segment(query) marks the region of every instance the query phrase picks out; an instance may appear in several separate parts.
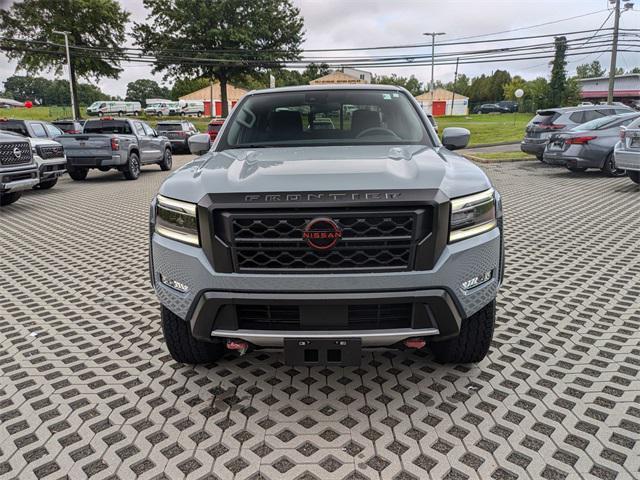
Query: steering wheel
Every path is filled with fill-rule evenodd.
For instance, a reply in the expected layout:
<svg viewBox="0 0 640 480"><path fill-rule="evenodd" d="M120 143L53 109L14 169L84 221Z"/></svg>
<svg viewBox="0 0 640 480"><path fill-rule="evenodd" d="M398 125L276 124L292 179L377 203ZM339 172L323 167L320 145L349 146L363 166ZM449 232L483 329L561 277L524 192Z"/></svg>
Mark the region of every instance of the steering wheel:
<svg viewBox="0 0 640 480"><path fill-rule="evenodd" d="M380 132L384 134L390 135L396 138L396 139L400 139L400 137L393 131L387 128L381 127L372 127L364 130L359 133L356 137L356 138L360 138L362 137L371 135L372 132Z"/></svg>

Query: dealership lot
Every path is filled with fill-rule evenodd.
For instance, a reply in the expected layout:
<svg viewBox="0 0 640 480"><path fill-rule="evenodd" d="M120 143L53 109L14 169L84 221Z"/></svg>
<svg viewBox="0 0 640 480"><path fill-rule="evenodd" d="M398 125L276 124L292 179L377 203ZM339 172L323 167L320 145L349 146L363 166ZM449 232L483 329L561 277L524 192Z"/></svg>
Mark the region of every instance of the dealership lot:
<svg viewBox="0 0 640 480"><path fill-rule="evenodd" d="M0 211L0 343L6 348L0 352L0 478L131 478L136 474L143 478L331 479L516 478L574 478L631 479L640 476L640 215L640 189L626 178L608 178L597 172L575 174L534 161L483 166L504 198L507 258L506 282L499 296L498 324L490 357L476 366L440 366L428 354L380 350L367 353L360 368L294 368L283 365L282 352L258 351L211 366L192 368L172 362L162 341L157 302L147 275L148 205L167 173L148 166L136 182L122 181L120 172L91 172L86 182L73 182L65 176L52 191L27 193L18 203ZM174 169L191 157L174 157Z"/></svg>

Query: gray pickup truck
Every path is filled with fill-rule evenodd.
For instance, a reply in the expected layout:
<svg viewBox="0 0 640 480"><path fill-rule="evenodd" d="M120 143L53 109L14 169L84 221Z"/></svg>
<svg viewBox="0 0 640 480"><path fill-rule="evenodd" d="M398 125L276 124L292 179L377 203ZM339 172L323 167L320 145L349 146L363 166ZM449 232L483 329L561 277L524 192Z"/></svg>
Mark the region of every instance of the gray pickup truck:
<svg viewBox="0 0 640 480"><path fill-rule="evenodd" d="M27 139L13 134L8 134L0 133L0 206L5 206L14 203L20 198L23 190L29 189L38 184L39 180L38 173L38 168L33 158L31 145Z"/></svg>
<svg viewBox="0 0 640 480"><path fill-rule="evenodd" d="M228 350L243 353L252 348L284 348L285 363L296 365L358 365L363 347L429 348L440 362L476 363L485 357L492 342L496 309L495 300L504 267L501 198L481 168L450 151L467 145L470 131L459 128L445 128L441 142L421 107L406 89L381 85L336 85L270 89L248 93L237 105L211 146L209 135L193 135L190 140L191 153L204 154L166 178L150 210L151 277L161 304L161 319L168 350L175 360L186 363L205 363L216 360Z"/></svg>
<svg viewBox="0 0 640 480"><path fill-rule="evenodd" d="M151 164L158 164L163 171L171 170L172 164L171 144L168 138L158 135L156 131L143 121L127 119L117 119L109 117L104 117L100 119L89 120L85 123L82 134L63 135L55 139L63 145L67 158L67 169L71 178L75 180L85 180L89 169L94 168L104 171L115 169L121 171L127 180L134 180L139 177L142 165Z"/></svg>

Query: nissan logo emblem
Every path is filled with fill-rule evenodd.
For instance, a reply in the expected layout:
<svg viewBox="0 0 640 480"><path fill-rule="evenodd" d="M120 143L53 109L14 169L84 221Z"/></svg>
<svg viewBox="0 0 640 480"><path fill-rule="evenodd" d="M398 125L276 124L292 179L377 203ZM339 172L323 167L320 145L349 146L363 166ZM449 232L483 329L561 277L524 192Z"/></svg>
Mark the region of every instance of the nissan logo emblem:
<svg viewBox="0 0 640 480"><path fill-rule="evenodd" d="M13 150L13 152L14 156L18 159L20 159L22 155L22 152L20 148L19 147L15 147Z"/></svg>
<svg viewBox="0 0 640 480"><path fill-rule="evenodd" d="M342 238L342 229L338 226L336 222L328 218L317 218L310 221L303 230L303 238L309 246L317 250L327 250L335 246L338 240Z"/></svg>

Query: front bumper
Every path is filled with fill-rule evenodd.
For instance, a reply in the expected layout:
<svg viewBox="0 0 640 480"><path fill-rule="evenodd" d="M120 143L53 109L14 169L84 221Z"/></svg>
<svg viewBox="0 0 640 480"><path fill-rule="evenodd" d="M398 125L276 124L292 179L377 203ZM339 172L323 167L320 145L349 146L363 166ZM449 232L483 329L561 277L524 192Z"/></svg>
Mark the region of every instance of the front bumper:
<svg viewBox="0 0 640 480"><path fill-rule="evenodd" d="M38 170L35 165L31 165L30 167L24 168L8 170L0 170L0 192L6 193L16 191L26 190L31 188L39 183Z"/></svg>
<svg viewBox="0 0 640 480"><path fill-rule="evenodd" d="M636 152L633 151L617 149L614 154L615 164L616 167L621 169L635 171L640 171L640 149Z"/></svg>
<svg viewBox="0 0 640 480"><path fill-rule="evenodd" d="M44 181L58 177L66 173L67 163L66 158L62 158L42 159L39 156L36 160L38 166L40 181Z"/></svg>
<svg viewBox="0 0 640 480"><path fill-rule="evenodd" d="M94 156L67 156L67 166L73 168L94 168L116 166L122 165L126 162L126 158L123 160L120 154L112 154L114 155Z"/></svg>
<svg viewBox="0 0 640 480"><path fill-rule="evenodd" d="M377 273L315 274L288 274L284 275L223 273L214 271L202 249L171 240L156 234L152 234L151 251L152 280L161 303L177 315L190 322L193 335L198 338L210 340L216 337L239 338L259 345L283 346L285 338L307 338L312 337L361 338L364 346L392 345L407 338L418 336L435 336L445 338L459 333L460 322L477 312L495 298L501 280L503 263L501 231L497 227L492 231L446 246L432 270ZM331 318L330 312L338 305L372 303L412 303L413 309L411 328L390 328L371 330L357 330L333 329L329 326L323 330L267 331L238 329L233 322L233 314L224 312L244 303L311 306L326 311L325 318ZM493 274L489 281L467 291L462 289L463 282L489 271ZM172 280L187 287L187 292L181 292L164 284L160 278ZM416 323L416 308L426 309L429 323Z"/></svg>

